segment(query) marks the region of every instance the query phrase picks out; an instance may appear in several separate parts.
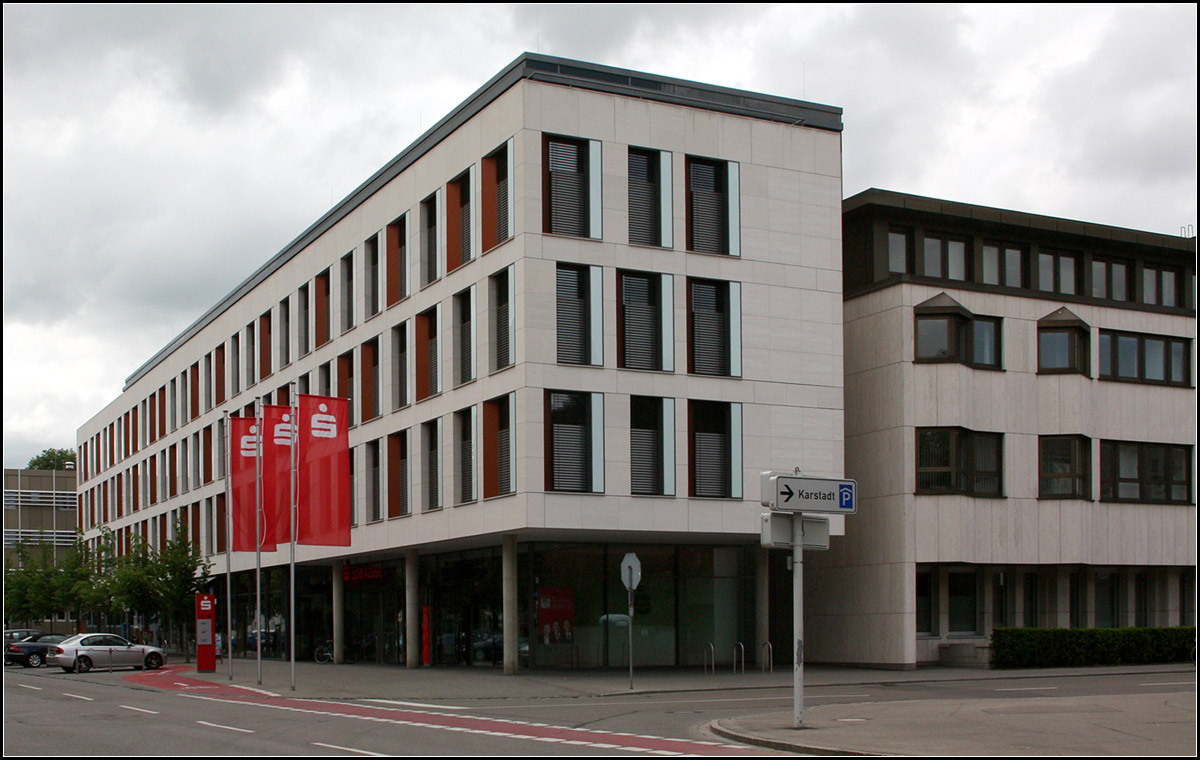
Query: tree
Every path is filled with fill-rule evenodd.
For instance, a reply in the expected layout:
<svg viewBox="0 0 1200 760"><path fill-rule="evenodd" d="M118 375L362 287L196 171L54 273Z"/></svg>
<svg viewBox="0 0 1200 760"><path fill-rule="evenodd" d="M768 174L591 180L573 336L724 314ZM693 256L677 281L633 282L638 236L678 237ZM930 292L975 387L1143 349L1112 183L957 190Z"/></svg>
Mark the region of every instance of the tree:
<svg viewBox="0 0 1200 760"><path fill-rule="evenodd" d="M47 470L66 470L68 463L74 468L76 455L73 450L66 448L59 449L53 448L47 448L42 453L31 458L28 464L28 469Z"/></svg>

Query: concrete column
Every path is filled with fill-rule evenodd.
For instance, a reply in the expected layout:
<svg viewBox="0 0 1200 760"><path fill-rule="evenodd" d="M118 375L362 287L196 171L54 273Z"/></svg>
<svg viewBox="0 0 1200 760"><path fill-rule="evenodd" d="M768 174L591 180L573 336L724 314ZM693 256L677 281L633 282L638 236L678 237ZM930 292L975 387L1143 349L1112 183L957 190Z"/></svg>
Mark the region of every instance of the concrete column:
<svg viewBox="0 0 1200 760"><path fill-rule="evenodd" d="M755 651L753 655L760 666L766 664L769 668L772 664L764 661L767 656L763 643L769 641L769 610L770 606L769 591L769 550L760 546L756 549L755 594Z"/></svg>
<svg viewBox="0 0 1200 760"><path fill-rule="evenodd" d="M503 661L505 674L512 675L518 673L518 633L519 629L517 595L517 543L515 534L507 534L502 537L502 615Z"/></svg>
<svg viewBox="0 0 1200 760"><path fill-rule="evenodd" d="M405 559L405 628L406 668L418 668L421 664L421 645L420 611L418 577L419 569L418 554L415 549L406 550Z"/></svg>
<svg viewBox="0 0 1200 760"><path fill-rule="evenodd" d="M335 560L332 569L332 603L334 663L339 664L344 663L344 587L343 583L344 571L344 560Z"/></svg>
<svg viewBox="0 0 1200 760"><path fill-rule="evenodd" d="M1047 612L1046 626L1054 628L1070 628L1070 568L1058 565L1050 579L1050 588L1047 594L1050 608Z"/></svg>

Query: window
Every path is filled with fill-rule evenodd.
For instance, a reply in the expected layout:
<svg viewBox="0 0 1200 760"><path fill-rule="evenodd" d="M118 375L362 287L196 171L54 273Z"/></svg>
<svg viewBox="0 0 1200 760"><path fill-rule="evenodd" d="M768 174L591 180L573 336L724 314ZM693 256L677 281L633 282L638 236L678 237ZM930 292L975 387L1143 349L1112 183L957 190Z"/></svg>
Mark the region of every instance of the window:
<svg viewBox="0 0 1200 760"><path fill-rule="evenodd" d="M543 144L543 231L547 233L596 238L601 238L600 219L600 142L546 135Z"/></svg>
<svg viewBox="0 0 1200 760"><path fill-rule="evenodd" d="M916 494L960 493L981 496L1003 496L1003 435L996 433L982 433L959 428L918 428L916 432L917 451Z"/></svg>
<svg viewBox="0 0 1200 760"><path fill-rule="evenodd" d="M476 407L470 407L454 413L453 419L454 429L454 458L455 462L454 483L454 495L456 505L476 500L475 451Z"/></svg>
<svg viewBox="0 0 1200 760"><path fill-rule="evenodd" d="M1092 276L1091 297L1117 301L1126 301L1130 299L1129 286L1129 274L1132 270L1128 263L1123 261L1095 258L1092 262Z"/></svg>
<svg viewBox="0 0 1200 760"><path fill-rule="evenodd" d="M567 364L586 364L599 365L603 363L602 319L599 311L602 305L600 267L560 264L557 268L557 362Z"/></svg>
<svg viewBox="0 0 1200 760"><path fill-rule="evenodd" d="M383 517L380 445L378 440L367 441L364 447L367 484L367 521L372 522L381 521Z"/></svg>
<svg viewBox="0 0 1200 760"><path fill-rule="evenodd" d="M281 368L286 367L291 361L291 307L290 298L284 298L279 303L279 338L278 342L279 364Z"/></svg>
<svg viewBox="0 0 1200 760"><path fill-rule="evenodd" d="M388 306L392 306L408 295L407 290L408 285L407 280L408 265L407 250L407 216L401 216L385 228L385 297Z"/></svg>
<svg viewBox="0 0 1200 760"><path fill-rule="evenodd" d="M948 623L949 633L974 633L978 631L977 614L977 593L978 583L977 574L972 571L951 571L947 573L948 609Z"/></svg>
<svg viewBox="0 0 1200 760"><path fill-rule="evenodd" d="M231 395L235 396L240 393L241 385L241 371L240 367L241 359L241 341L240 332L231 336L230 343L231 365L230 380L231 378ZM154 429L153 418L150 421L150 436L147 440L153 441L154 437ZM150 412L152 418L153 416L153 405L150 405Z"/></svg>
<svg viewBox="0 0 1200 760"><path fill-rule="evenodd" d="M1142 303L1150 305L1158 305L1174 307L1179 305L1179 284L1181 279L1176 269L1147 265L1143 268L1142 289Z"/></svg>
<svg viewBox="0 0 1200 760"><path fill-rule="evenodd" d="M1188 386L1190 382L1190 339L1101 330L1099 334L1099 375L1101 379Z"/></svg>
<svg viewBox="0 0 1200 760"><path fill-rule="evenodd" d="M415 320L416 363L415 372L416 400L420 401L441 391L440 382L438 340L441 307L440 304L418 315Z"/></svg>
<svg viewBox="0 0 1200 760"><path fill-rule="evenodd" d="M447 256L446 271L452 271L473 259L472 234L473 223L471 198L472 190L471 171L467 171L446 185L446 248Z"/></svg>
<svg viewBox="0 0 1200 760"><path fill-rule="evenodd" d="M513 142L511 139L501 147L483 159L481 173L481 214L482 218L481 245L483 251L487 251L512 237L511 221L514 215L513 198L510 182L510 168L512 164Z"/></svg>
<svg viewBox="0 0 1200 760"><path fill-rule="evenodd" d="M924 239L923 248L923 273L926 276L962 281L968 280L968 259L967 255L968 245L965 240L931 234L927 234Z"/></svg>
<svg viewBox="0 0 1200 760"><path fill-rule="evenodd" d="M408 453L409 430L404 430L387 435L388 517L392 518L410 514L410 465Z"/></svg>
<svg viewBox="0 0 1200 760"><path fill-rule="evenodd" d="M630 401L630 431L631 493L637 495L674 495L674 400L655 397L631 396Z"/></svg>
<svg viewBox="0 0 1200 760"><path fill-rule="evenodd" d="M603 394L550 390L545 395L546 434L545 439L545 481L547 491L598 492L604 491L603 452Z"/></svg>
<svg viewBox="0 0 1200 760"><path fill-rule="evenodd" d="M314 306L315 324L315 337L316 347L322 346L330 340L332 330L331 317L329 305L331 296L330 271L326 269L315 277L315 302Z"/></svg>
<svg viewBox="0 0 1200 760"><path fill-rule="evenodd" d="M919 306L915 309L916 347L915 360L919 362L957 362L982 369L999 369L1001 364L1001 318L975 316L960 307L947 313L953 307Z"/></svg>
<svg viewBox="0 0 1200 760"><path fill-rule="evenodd" d="M511 266L489 277L489 321L490 339L489 354L491 371L497 371L512 365L514 361L513 337L515 333L515 312L511 306L511 294L513 290L514 270Z"/></svg>
<svg viewBox="0 0 1200 760"><path fill-rule="evenodd" d="M439 208L439 197L436 193L421 202L421 242L420 273L422 287L438 279L441 275L439 268L440 257L439 252L440 242L438 232Z"/></svg>
<svg viewBox="0 0 1200 760"><path fill-rule="evenodd" d="M1079 279L1082 272L1078 255L1071 253L1055 251L1043 251L1038 254L1037 283L1037 288L1042 291L1067 295L1074 295L1080 292Z"/></svg>
<svg viewBox="0 0 1200 760"><path fill-rule="evenodd" d="M1090 474L1091 452L1090 440L1081 436L1039 436L1039 498L1074 498L1091 499L1091 478Z"/></svg>
<svg viewBox="0 0 1200 760"><path fill-rule="evenodd" d="M741 324L740 283L689 278L687 282L688 342L688 371L694 374L727 376L741 376Z"/></svg>
<svg viewBox="0 0 1200 760"><path fill-rule="evenodd" d="M226 401L226 389L225 346L223 343L215 349L214 366L215 402L218 406ZM137 451L136 440L134 450ZM236 355L236 348L233 353Z"/></svg>
<svg viewBox="0 0 1200 760"><path fill-rule="evenodd" d="M355 404L354 371L354 351L350 350L337 357L337 396L347 399L347 417L349 425L354 425L356 420L354 408Z"/></svg>
<svg viewBox="0 0 1200 760"><path fill-rule="evenodd" d="M254 321L245 327L246 367L246 388L252 387L257 382L256 363L256 333Z"/></svg>
<svg viewBox="0 0 1200 760"><path fill-rule="evenodd" d="M363 421L374 419L380 415L380 390L379 339L375 338L362 344L360 351L360 360L361 412Z"/></svg>
<svg viewBox="0 0 1200 760"><path fill-rule="evenodd" d="M1041 603L1040 579L1036 572L1025 572L1023 576L1023 627L1035 628L1039 626Z"/></svg>
<svg viewBox="0 0 1200 760"><path fill-rule="evenodd" d="M1020 288L1025 287L1025 252L1022 247L1014 244L994 243L984 243L982 250L980 280L984 284Z"/></svg>
<svg viewBox="0 0 1200 760"><path fill-rule="evenodd" d="M1191 474L1191 446L1166 444L1108 441L1100 441L1100 498L1104 501L1125 501L1149 503L1192 503Z"/></svg>
<svg viewBox="0 0 1200 760"><path fill-rule="evenodd" d="M1038 374L1071 373L1090 375L1090 328L1070 311L1062 307L1038 322Z"/></svg>
<svg viewBox="0 0 1200 760"><path fill-rule="evenodd" d="M421 427L425 510L436 510L442 506L441 497L440 460L441 418L423 423Z"/></svg>
<svg viewBox="0 0 1200 760"><path fill-rule="evenodd" d="M379 284L380 280L380 262L378 240L378 235L373 235L364 241L364 280L365 314L368 318L380 312Z"/></svg>
<svg viewBox="0 0 1200 760"><path fill-rule="evenodd" d="M736 403L690 400L688 406L689 476L689 495L695 497L742 498L741 481L741 405Z"/></svg>
<svg viewBox="0 0 1200 760"><path fill-rule="evenodd" d="M916 603L916 634L921 635L933 635L935 615L934 614L936 598L934 573L927 569L919 569L916 573L916 587L915 591Z"/></svg>
<svg viewBox="0 0 1200 760"><path fill-rule="evenodd" d="M355 305L354 260L353 251L342 257L340 266L341 286L341 329L343 333L355 327Z"/></svg>
<svg viewBox="0 0 1200 760"><path fill-rule="evenodd" d="M483 402L483 496L487 498L514 493L513 477L515 458L512 437L514 408L511 394Z"/></svg>
<svg viewBox="0 0 1200 760"><path fill-rule="evenodd" d="M739 256L740 212L738 192L738 163L689 156L686 160L686 211L687 249L691 251Z"/></svg>
<svg viewBox="0 0 1200 760"><path fill-rule="evenodd" d="M259 357L259 380L264 379L272 374L272 317L269 310L259 317L259 338L260 342Z"/></svg>
<svg viewBox="0 0 1200 760"><path fill-rule="evenodd" d="M301 356L307 355L311 350L310 319L310 286L306 284L300 287L297 292L298 312L298 329L299 351Z"/></svg>
<svg viewBox="0 0 1200 760"><path fill-rule="evenodd" d="M409 322L404 322L392 329L392 352L393 362L392 367L393 409L398 409L408 405L411 394L409 386L409 359L408 344L409 340L408 331Z"/></svg>
<svg viewBox="0 0 1200 760"><path fill-rule="evenodd" d="M651 273L618 271L617 277L618 299L617 334L618 366L623 368L653 370L673 370L672 276Z"/></svg>
<svg viewBox="0 0 1200 760"><path fill-rule="evenodd" d="M671 185L671 153L630 147L628 157L629 243L636 245L667 247L672 246Z"/></svg>
<svg viewBox="0 0 1200 760"><path fill-rule="evenodd" d="M474 315L475 309L474 286L455 295L453 299L453 309L454 329L453 333L454 351L454 375L455 385L460 385L474 380L476 375L475 358L475 324Z"/></svg>
<svg viewBox="0 0 1200 760"><path fill-rule="evenodd" d="M913 267L912 258L912 230L904 228L893 228L888 231L888 272L895 274L904 274L912 271Z"/></svg>

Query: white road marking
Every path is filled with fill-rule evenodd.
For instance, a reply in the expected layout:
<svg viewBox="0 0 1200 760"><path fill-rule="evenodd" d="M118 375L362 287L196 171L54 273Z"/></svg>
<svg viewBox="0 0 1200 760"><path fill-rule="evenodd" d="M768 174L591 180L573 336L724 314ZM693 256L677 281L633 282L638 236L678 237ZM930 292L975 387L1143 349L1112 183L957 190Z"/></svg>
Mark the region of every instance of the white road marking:
<svg viewBox="0 0 1200 760"><path fill-rule="evenodd" d="M462 710L468 709L466 707L446 705L439 705L411 702L372 698L361 700L365 702L385 704L427 709Z"/></svg>
<svg viewBox="0 0 1200 760"><path fill-rule="evenodd" d="M131 710L156 715L161 713L151 710L141 708L127 705L120 705L122 708Z"/></svg>
<svg viewBox="0 0 1200 760"><path fill-rule="evenodd" d="M43 690L41 689L43 688L25 684L16 684L24 688L35 690Z"/></svg>
<svg viewBox="0 0 1200 760"><path fill-rule="evenodd" d="M70 697L81 700L88 701L94 701L94 699L83 696L68 693L64 693L64 695Z"/></svg>
<svg viewBox="0 0 1200 760"><path fill-rule="evenodd" d="M1011 692L1024 691L1035 691L1056 690L1060 687L1054 686L1047 686L1043 687L1031 687L1009 688L997 688L996 691L1007 691Z"/></svg>
<svg viewBox="0 0 1200 760"><path fill-rule="evenodd" d="M1146 687L1171 686L1179 685L1190 686L1195 686L1195 681L1186 681L1184 682L1168 682L1146 683L1139 684L1139 686Z"/></svg>
<svg viewBox="0 0 1200 760"><path fill-rule="evenodd" d="M389 756L384 753L373 752L364 750L317 742L311 743L315 746L336 750L372 756Z"/></svg>
<svg viewBox="0 0 1200 760"><path fill-rule="evenodd" d="M256 733L253 730L230 726L212 723L205 721L197 720L196 723L212 727L233 731L247 733Z"/></svg>

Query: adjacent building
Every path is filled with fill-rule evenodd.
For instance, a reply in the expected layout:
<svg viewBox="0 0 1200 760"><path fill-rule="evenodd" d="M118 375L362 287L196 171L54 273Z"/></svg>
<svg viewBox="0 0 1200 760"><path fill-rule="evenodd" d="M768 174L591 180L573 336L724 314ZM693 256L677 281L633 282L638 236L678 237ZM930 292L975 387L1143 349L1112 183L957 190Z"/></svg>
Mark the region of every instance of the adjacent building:
<svg viewBox="0 0 1200 760"><path fill-rule="evenodd" d="M812 659L906 667L928 662L986 662L988 637L995 626L1085 627L1194 624L1196 548L1195 240L870 189L844 202L846 476L858 481L860 506L844 536L806 565L813 584L807 619Z"/></svg>
<svg viewBox="0 0 1200 760"><path fill-rule="evenodd" d="M22 566L22 554L38 562L54 563L63 557L75 543L77 511L76 488L76 473L72 470L41 470L6 468L4 472L4 524L3 557L5 570ZM17 621L6 618L6 622L23 625L33 623L48 631L58 622L60 631L67 621Z"/></svg>
<svg viewBox="0 0 1200 760"><path fill-rule="evenodd" d="M285 404L294 392L350 398L355 498L350 548L299 547L296 589L299 655L333 635L378 662L604 666L628 663L628 599L616 569L626 553L636 552L644 569L636 598L636 665L696 665L758 655L766 641L787 652L790 594L770 593L786 576L781 560L759 548L759 471L800 467L813 477L843 475L841 110L833 107L525 53L305 231L128 378L122 394L78 430L80 526L91 541L108 528L119 552L138 534L157 546L184 530L215 563L215 591L224 596L226 414L252 413L255 399ZM233 555L235 648L264 631L278 653L284 634L287 549L264 555L265 613L253 621L253 555Z"/></svg>

